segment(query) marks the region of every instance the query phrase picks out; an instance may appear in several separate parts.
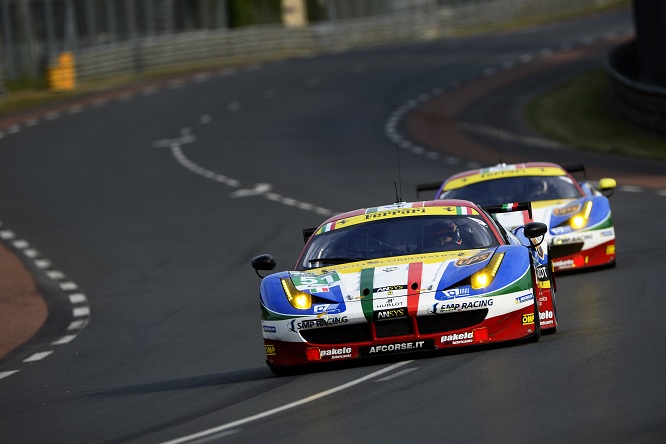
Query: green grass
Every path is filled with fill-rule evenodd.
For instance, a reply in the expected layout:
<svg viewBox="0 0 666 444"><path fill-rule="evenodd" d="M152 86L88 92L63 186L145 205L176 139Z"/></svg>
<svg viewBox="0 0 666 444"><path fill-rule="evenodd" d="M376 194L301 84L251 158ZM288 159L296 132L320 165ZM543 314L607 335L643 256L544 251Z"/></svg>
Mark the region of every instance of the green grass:
<svg viewBox="0 0 666 444"><path fill-rule="evenodd" d="M666 160L666 137L636 127L618 117L614 112L611 98L609 81L603 68L599 67L572 78L532 100L527 107L527 117L532 126L550 138L580 149L622 154L641 158Z"/></svg>

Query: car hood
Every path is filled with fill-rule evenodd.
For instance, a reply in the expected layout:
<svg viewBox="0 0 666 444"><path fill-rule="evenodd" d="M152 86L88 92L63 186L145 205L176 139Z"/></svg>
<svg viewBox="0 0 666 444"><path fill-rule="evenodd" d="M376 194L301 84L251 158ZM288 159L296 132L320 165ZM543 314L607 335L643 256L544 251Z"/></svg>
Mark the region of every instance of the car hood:
<svg viewBox="0 0 666 444"><path fill-rule="evenodd" d="M589 196L577 199L562 199L532 202L532 219L529 218L527 211L507 213L500 213L496 215L497 219L505 228L512 230L517 227L522 226L531 221L542 222L548 226L549 231L546 237L549 238L555 235L564 234L574 231L567 222L573 216L582 209L584 204L590 200L592 203L592 209L589 218L588 224L581 231L603 228L605 223L610 217L610 207L607 198L603 196Z"/></svg>

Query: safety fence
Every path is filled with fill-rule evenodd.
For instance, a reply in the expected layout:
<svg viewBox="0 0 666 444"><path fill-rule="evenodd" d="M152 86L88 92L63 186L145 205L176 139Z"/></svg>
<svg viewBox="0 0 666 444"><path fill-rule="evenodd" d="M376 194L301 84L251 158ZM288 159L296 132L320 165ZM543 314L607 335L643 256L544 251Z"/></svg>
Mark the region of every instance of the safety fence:
<svg viewBox="0 0 666 444"><path fill-rule="evenodd" d="M368 18L359 18L294 28L272 25L259 26L230 30L212 30L179 34L138 40L82 50L76 55L77 73L82 81L126 74L132 74L184 65L194 67L205 64L226 63L351 49L391 43L420 41L446 37L472 29L497 26L510 21L531 20L575 13L619 2L615 0L565 0L544 2L540 0L495 0L491 1L463 3L438 7L427 11L415 10L408 14L394 14Z"/></svg>
<svg viewBox="0 0 666 444"><path fill-rule="evenodd" d="M619 0L370 0L366 1L334 0L315 2L324 6L324 19L299 27L286 27L280 24L227 28L223 26L224 12L219 6L226 0L193 0L187 4L197 6L197 10L183 10L181 15L172 13L178 0L3 0L0 6L3 27L4 73L7 80L13 81L20 77L46 77L52 69L65 70L54 65L64 51L71 53L77 82L176 68L222 65L255 60L349 49L400 42L409 42L440 38L471 30L488 29L510 22L521 22L568 16L627 1ZM41 16L44 38L32 39L28 47L10 39L11 18L20 13ZM54 25L61 22L67 25L55 30ZM59 13L59 20L47 20ZM21 22L38 23L35 18ZM28 3L29 8L17 8Z"/></svg>

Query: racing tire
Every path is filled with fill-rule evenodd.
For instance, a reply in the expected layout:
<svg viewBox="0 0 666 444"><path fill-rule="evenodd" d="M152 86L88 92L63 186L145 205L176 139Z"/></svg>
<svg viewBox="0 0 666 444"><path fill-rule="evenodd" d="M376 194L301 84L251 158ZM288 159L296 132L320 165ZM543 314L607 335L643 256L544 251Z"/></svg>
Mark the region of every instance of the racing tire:
<svg viewBox="0 0 666 444"><path fill-rule="evenodd" d="M538 308L538 304L535 298L534 311L534 315L535 331L531 336L527 338L527 342L531 343L534 342L538 342L542 334L542 330L541 328Z"/></svg>
<svg viewBox="0 0 666 444"><path fill-rule="evenodd" d="M553 309L553 319L554 317L556 327L549 329L544 330L543 333L548 335L556 333L558 328L557 325L557 318L556 295L556 283L551 259L549 254L548 261L548 266L549 278L551 282L551 293Z"/></svg>
<svg viewBox="0 0 666 444"><path fill-rule="evenodd" d="M271 364L267 361L266 363L269 368L274 376L292 376L303 372L303 369L297 366L276 366Z"/></svg>
<svg viewBox="0 0 666 444"><path fill-rule="evenodd" d="M538 307L538 302L536 296L534 298L534 317L535 331L532 335L528 337L526 341L529 343L538 342L541 336L542 332L540 322L539 312ZM535 270L533 266L531 266L532 280L533 284L533 288L536 288L538 286L536 274Z"/></svg>

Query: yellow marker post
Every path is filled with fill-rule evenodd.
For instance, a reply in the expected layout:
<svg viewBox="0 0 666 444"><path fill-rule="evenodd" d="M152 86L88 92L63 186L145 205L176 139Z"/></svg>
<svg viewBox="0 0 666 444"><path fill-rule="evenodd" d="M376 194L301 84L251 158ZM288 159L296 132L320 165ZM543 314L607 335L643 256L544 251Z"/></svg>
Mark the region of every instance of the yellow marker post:
<svg viewBox="0 0 666 444"><path fill-rule="evenodd" d="M52 91L72 91L76 86L76 72L73 53L69 52L63 52L58 57L57 65L53 65L48 68L48 80L49 86Z"/></svg>

